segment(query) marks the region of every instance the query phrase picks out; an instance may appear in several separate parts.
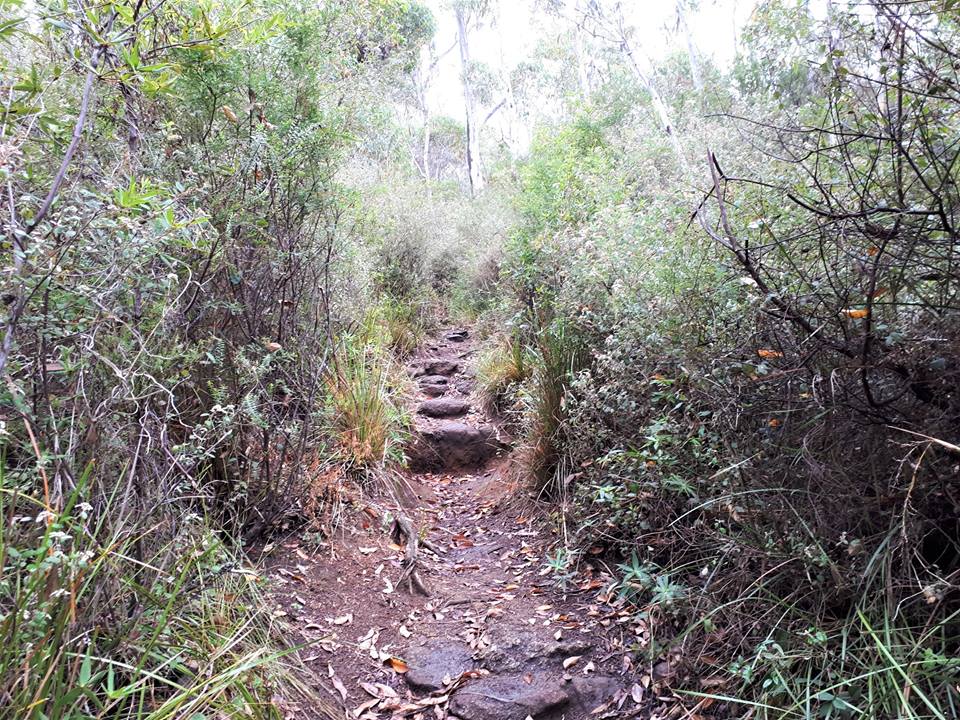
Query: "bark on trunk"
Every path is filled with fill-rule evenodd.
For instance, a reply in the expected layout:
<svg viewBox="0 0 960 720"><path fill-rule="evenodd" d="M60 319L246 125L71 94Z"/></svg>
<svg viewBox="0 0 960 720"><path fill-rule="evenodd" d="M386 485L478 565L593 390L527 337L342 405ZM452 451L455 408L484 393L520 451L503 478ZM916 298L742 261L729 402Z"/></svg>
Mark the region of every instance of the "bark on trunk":
<svg viewBox="0 0 960 720"><path fill-rule="evenodd" d="M702 93L703 89L703 80L699 60L687 18L688 9L685 0L677 0L677 10L684 35L691 69L691 74L694 86L698 93Z"/></svg>
<svg viewBox="0 0 960 720"><path fill-rule="evenodd" d="M471 194L475 195L482 191L485 185L482 170L480 150L479 132L480 128L476 116L476 111L473 90L469 77L470 56L467 29L467 19L462 8L456 5L455 10L458 32L458 41L462 70L462 81L465 105L467 145L467 165Z"/></svg>

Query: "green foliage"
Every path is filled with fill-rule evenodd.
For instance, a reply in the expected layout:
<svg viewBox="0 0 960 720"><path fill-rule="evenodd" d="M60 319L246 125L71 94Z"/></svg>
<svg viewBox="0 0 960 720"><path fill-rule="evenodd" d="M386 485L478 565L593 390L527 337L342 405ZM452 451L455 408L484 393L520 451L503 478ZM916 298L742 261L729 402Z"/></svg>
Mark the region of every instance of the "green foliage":
<svg viewBox="0 0 960 720"><path fill-rule="evenodd" d="M0 693L5 711L23 719L118 718L280 717L274 699L296 685L282 667L254 570L246 568L242 545L267 533L296 506L309 506L312 475L345 458L366 470L402 460L403 419L392 397L392 360L384 350L340 350L347 330L377 311L392 324L393 345L408 352L423 327L417 306L386 302L376 311L373 284L363 238L361 197L337 179L365 128L384 115L385 98L433 34L432 15L420 4L389 0L312 4L286 0L219 3L179 0L154 6L2 3L0 64L11 89L0 118L0 165L6 193L2 243L7 251L0 336L5 457L0 473L0 609L5 643L0 652Z"/></svg>
<svg viewBox="0 0 960 720"><path fill-rule="evenodd" d="M533 358L520 340L509 336L497 336L481 354L477 363L477 383L482 404L490 411L501 414L509 410L509 404L512 396L519 392L521 385L531 377Z"/></svg>
<svg viewBox="0 0 960 720"><path fill-rule="evenodd" d="M372 341L346 336L328 381L332 425L337 436L339 452L346 463L362 472L375 473L384 466L399 465L404 460L402 452L408 421L396 398L401 371L394 367L390 354Z"/></svg>
<svg viewBox="0 0 960 720"><path fill-rule="evenodd" d="M704 693L760 717L951 717L959 700L939 662L957 643L956 614L943 599L942 573L956 573L960 544L950 514L915 498L943 495L948 458L925 439L953 437L944 419L956 410L945 380L957 358L921 338L955 338L957 307L939 299L958 282L956 269L942 252L960 201L945 178L958 153L943 133L957 127L955 96L930 99L929 88L952 86L957 68L944 56L957 30L932 3L896 9L914 19L919 37L903 38L893 17L867 19L834 3L828 26L814 22L805 3L762 3L745 34L750 44L719 85L740 90L692 97L684 63L673 57L655 70L684 156L698 159L711 150L717 164L678 167L676 150L653 121L649 105L623 111L624 98L637 100L636 82L614 69L587 111L540 135L520 172L519 221L505 250L500 286L512 297L499 312L534 358L532 376L514 393L523 403L521 466L534 491L555 498L571 550L598 546L620 557L618 589L655 628L649 642L634 649L655 662L677 648L729 661L728 693ZM685 659L690 677L714 675L717 667ZM925 434L914 444L890 428L900 421ZM877 112L874 100L888 108L903 103L892 138L889 112ZM940 81L918 68L939 67ZM697 107L723 111L702 117Z"/></svg>
<svg viewBox="0 0 960 720"><path fill-rule="evenodd" d="M601 201L596 194L597 187L605 187L597 182L611 170L611 163L602 132L602 126L581 115L573 124L566 127L541 130L532 150L531 159L520 171L523 190L518 199L519 210L524 220L524 233L533 238L541 232L555 230L564 225L576 225L587 221L597 210Z"/></svg>
<svg viewBox="0 0 960 720"><path fill-rule="evenodd" d="M17 474L0 473L0 512L4 518L0 547L0 627L5 641L0 649L0 672L5 711L25 719L114 718L142 717L157 720L214 711L231 717L241 711L257 718L279 718L270 700L277 678L270 669L280 657L267 614L258 608L255 578L195 513L175 520L161 513L150 517L132 517L120 489L129 482L129 476L118 477L115 488L98 488L88 468L58 511L44 497L34 494Z"/></svg>

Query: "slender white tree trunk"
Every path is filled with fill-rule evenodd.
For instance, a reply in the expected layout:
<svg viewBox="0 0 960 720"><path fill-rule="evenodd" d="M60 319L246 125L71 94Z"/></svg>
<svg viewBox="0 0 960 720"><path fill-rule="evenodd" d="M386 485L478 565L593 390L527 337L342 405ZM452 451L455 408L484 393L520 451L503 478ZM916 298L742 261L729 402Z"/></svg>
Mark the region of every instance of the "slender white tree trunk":
<svg viewBox="0 0 960 720"><path fill-rule="evenodd" d="M431 115L428 98L428 90L431 78L432 62L432 49L423 51L422 64L423 68L421 72L417 72L414 79L418 104L420 110L422 125L421 169L425 184L427 197L431 198L432 192L431 185L432 173L430 165L430 153L431 131L430 127Z"/></svg>
<svg viewBox="0 0 960 720"><path fill-rule="evenodd" d="M698 93L702 93L703 89L703 82L699 59L691 31L687 20L688 8L685 0L677 0L677 10L680 22L685 38L688 56L691 69L691 74L694 86Z"/></svg>
<svg viewBox="0 0 960 720"><path fill-rule="evenodd" d="M651 97L651 101L661 123L662 128L669 138L680 165L686 172L689 168L679 136L672 122L669 110L652 79L639 64L629 43L624 36L623 44L623 50L634 73L643 87L647 90Z"/></svg>
<svg viewBox="0 0 960 720"><path fill-rule="evenodd" d="M458 31L458 40L462 70L462 82L465 106L467 145L467 165L471 194L475 195L482 191L485 186L482 170L480 150L479 125L477 120L475 102L472 87L469 76L470 58L467 29L467 19L462 8L458 5L454 7Z"/></svg>
<svg viewBox="0 0 960 720"><path fill-rule="evenodd" d="M578 87L582 101L586 103L589 101L591 93L590 80L583 41L583 30L579 23L576 23L574 29L574 47L576 56L578 75Z"/></svg>

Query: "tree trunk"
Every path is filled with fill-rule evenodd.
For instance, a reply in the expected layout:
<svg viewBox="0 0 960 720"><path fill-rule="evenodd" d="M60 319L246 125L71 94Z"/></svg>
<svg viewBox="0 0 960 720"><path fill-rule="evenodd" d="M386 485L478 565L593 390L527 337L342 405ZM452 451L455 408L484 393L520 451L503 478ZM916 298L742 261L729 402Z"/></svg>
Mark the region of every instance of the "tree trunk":
<svg viewBox="0 0 960 720"><path fill-rule="evenodd" d="M660 120L663 130L669 137L678 160L684 171L689 169L679 137L672 123L669 110L658 91L651 77L641 68L636 59L633 51L628 42L624 38L623 43L623 50L637 78L650 95L653 106Z"/></svg>
<svg viewBox="0 0 960 720"><path fill-rule="evenodd" d="M481 162L479 132L480 128L476 116L475 101L469 75L470 58L467 31L467 20L463 9L458 5L454 7L458 31L458 40L462 70L462 81L465 105L467 145L467 166L471 192L474 196L483 190L485 183L483 176Z"/></svg>
<svg viewBox="0 0 960 720"><path fill-rule="evenodd" d="M698 93L702 94L703 88L703 80L698 56L693 38L687 19L687 13L688 9L685 0L677 0L677 10L681 26L684 33L693 82L694 86Z"/></svg>
<svg viewBox="0 0 960 720"><path fill-rule="evenodd" d="M574 47L576 56L578 75L578 87L581 99L585 103L589 102L591 93L590 80L589 74L583 41L583 31L579 21L574 28Z"/></svg>

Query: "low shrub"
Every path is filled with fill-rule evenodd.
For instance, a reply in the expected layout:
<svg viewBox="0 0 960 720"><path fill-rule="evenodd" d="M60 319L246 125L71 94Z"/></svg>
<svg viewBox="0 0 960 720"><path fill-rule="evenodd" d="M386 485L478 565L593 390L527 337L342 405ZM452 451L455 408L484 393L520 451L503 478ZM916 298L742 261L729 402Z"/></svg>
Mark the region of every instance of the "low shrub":
<svg viewBox="0 0 960 720"><path fill-rule="evenodd" d="M524 447L516 454L531 493L550 502L568 544L551 554L548 567L565 582L597 552L618 568L612 585L647 630L630 649L647 663L670 662L673 690L751 717L954 717L960 704L953 658L960 643L957 601L960 545L955 488L957 396L949 388L957 373L957 269L945 247L960 201L944 170L944 155L921 138L958 122L955 102L928 103L929 81L919 67L953 67L936 48L913 36L900 61L917 70L900 90L926 109L901 128L911 141L899 146L871 104L880 84L844 72L853 65L871 66L881 37L902 36L890 17L875 26L846 14L843 61L804 75L810 94L794 115L760 101L748 111L769 113L746 149L719 113L683 128L679 145L710 159L693 169L668 161L652 114L621 113L614 99L584 111L588 116L538 140L522 174L521 219L506 250L499 285L511 294L500 320L514 319L534 357L532 378L522 386ZM863 167L872 168L854 190L834 178L856 177ZM912 143L912 167L897 160ZM821 118L844 118L823 130ZM683 190L707 184L703 195Z"/></svg>

